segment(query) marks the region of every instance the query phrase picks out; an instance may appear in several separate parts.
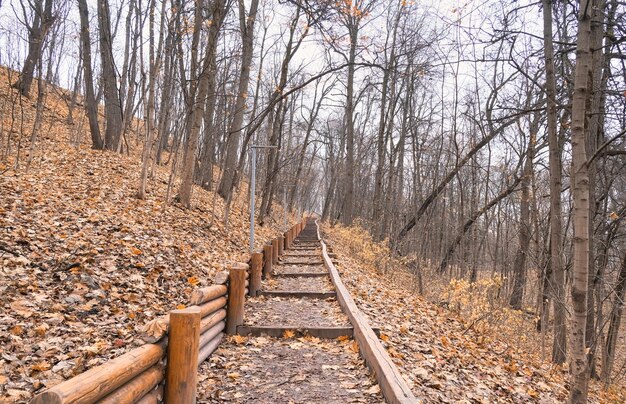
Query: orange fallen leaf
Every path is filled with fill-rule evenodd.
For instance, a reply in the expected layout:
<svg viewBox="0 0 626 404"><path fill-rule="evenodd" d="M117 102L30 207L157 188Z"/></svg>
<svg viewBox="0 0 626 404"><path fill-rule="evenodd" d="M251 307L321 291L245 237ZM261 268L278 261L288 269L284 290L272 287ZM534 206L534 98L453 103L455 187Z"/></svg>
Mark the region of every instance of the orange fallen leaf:
<svg viewBox="0 0 626 404"><path fill-rule="evenodd" d="M141 255L142 253L143 252L139 249L135 247L131 247L130 250L131 254L136 255Z"/></svg>
<svg viewBox="0 0 626 404"><path fill-rule="evenodd" d="M188 283L194 286L198 285L200 282L200 281L196 276L192 276L187 279Z"/></svg>
<svg viewBox="0 0 626 404"><path fill-rule="evenodd" d="M247 342L248 338L244 336L238 335L234 335L232 338L232 339L237 345L241 345Z"/></svg>
<svg viewBox="0 0 626 404"><path fill-rule="evenodd" d="M353 352L358 353L359 351L359 347L357 342L355 341L353 341L351 345L350 343L349 349Z"/></svg>
<svg viewBox="0 0 626 404"><path fill-rule="evenodd" d="M442 336L441 338L441 342L444 347L448 347L450 345L450 341L446 336Z"/></svg>
<svg viewBox="0 0 626 404"><path fill-rule="evenodd" d="M41 362L40 362L31 366L31 370L36 371L45 371L50 369L51 367L50 363L43 361Z"/></svg>

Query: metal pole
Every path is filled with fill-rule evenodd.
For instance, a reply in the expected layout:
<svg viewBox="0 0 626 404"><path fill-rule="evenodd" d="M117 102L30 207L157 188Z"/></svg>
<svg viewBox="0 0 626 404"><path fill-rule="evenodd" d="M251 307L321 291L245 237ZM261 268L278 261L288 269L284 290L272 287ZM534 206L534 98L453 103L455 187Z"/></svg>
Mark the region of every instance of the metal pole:
<svg viewBox="0 0 626 404"><path fill-rule="evenodd" d="M250 246L249 244L250 253L252 253L254 249L254 231L255 209L255 198L256 164L256 148L252 146L251 151L251 171L250 194Z"/></svg>
<svg viewBox="0 0 626 404"><path fill-rule="evenodd" d="M287 187L283 186L283 201L284 219L284 228L286 231L287 227L287 215L286 196L286 188Z"/></svg>

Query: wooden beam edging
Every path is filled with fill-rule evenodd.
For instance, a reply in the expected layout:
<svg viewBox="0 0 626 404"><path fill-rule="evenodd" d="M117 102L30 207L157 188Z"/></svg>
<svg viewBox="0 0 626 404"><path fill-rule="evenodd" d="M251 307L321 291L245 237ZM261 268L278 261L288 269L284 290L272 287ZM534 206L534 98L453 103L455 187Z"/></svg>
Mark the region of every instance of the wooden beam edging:
<svg viewBox="0 0 626 404"><path fill-rule="evenodd" d="M372 370L384 397L388 403L393 404L418 403L417 399L413 394L389 355L370 326L368 321L358 308L341 280L338 272L328 254L326 243L321 239L318 221L316 220L317 233L321 244L324 263L329 272L337 293L337 299L350 321L354 329L354 337L359 347L360 351L368 366Z"/></svg>

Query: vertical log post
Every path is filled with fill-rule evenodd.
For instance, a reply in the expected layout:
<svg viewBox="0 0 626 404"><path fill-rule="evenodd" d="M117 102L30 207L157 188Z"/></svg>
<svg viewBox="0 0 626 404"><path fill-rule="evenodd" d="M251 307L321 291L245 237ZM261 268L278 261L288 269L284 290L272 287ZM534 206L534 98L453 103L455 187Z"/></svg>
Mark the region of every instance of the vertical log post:
<svg viewBox="0 0 626 404"><path fill-rule="evenodd" d="M249 296L253 297L257 295L257 291L260 290L261 286L263 266L263 253L259 252L255 252L251 254L251 257L249 291Z"/></svg>
<svg viewBox="0 0 626 404"><path fill-rule="evenodd" d="M263 274L267 280L268 279L269 279L273 273L272 268L272 260L273 262L272 253L273 249L271 245L267 244L264 247L264 261Z"/></svg>
<svg viewBox="0 0 626 404"><path fill-rule="evenodd" d="M230 335L236 334L237 326L243 325L246 281L248 264L236 263L229 268L229 286L227 306L227 311L226 332Z"/></svg>
<svg viewBox="0 0 626 404"><path fill-rule="evenodd" d="M288 231L283 234L284 242L284 249L286 250L290 248L289 232Z"/></svg>
<svg viewBox="0 0 626 404"><path fill-rule="evenodd" d="M197 388L197 362L199 350L199 343L201 314L199 307L190 307L182 310L174 310L170 312L168 351L167 360L165 401L172 403L191 404L196 402Z"/></svg>
<svg viewBox="0 0 626 404"><path fill-rule="evenodd" d="M281 257L283 256L284 250L284 238L283 236L279 236L277 240L278 240L278 256Z"/></svg>
<svg viewBox="0 0 626 404"><path fill-rule="evenodd" d="M277 264L278 262L278 240L277 238L272 240L272 264Z"/></svg>

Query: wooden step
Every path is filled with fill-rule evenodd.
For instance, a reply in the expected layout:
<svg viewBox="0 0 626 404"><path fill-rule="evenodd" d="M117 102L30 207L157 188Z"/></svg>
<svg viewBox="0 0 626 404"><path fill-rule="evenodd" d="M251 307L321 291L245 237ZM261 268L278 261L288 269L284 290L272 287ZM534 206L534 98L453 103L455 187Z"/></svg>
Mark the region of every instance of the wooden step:
<svg viewBox="0 0 626 404"><path fill-rule="evenodd" d="M289 253L289 250L285 250L287 251L283 256L283 258L290 257L296 257L300 258L307 257L318 258L321 256L318 254L311 254L293 253Z"/></svg>
<svg viewBox="0 0 626 404"><path fill-rule="evenodd" d="M265 335L277 338L282 338L286 331L291 331L297 336L304 336L308 335L313 337L329 339L334 339L343 336L353 337L353 327L304 327L300 328L286 327L245 326L237 326L237 333L240 335L245 335L260 336Z"/></svg>
<svg viewBox="0 0 626 404"><path fill-rule="evenodd" d="M260 290L257 295L271 297L296 298L323 299L332 298L336 297L336 292L333 291L329 292L319 292L297 291L275 290Z"/></svg>
<svg viewBox="0 0 626 404"><path fill-rule="evenodd" d="M282 260L278 263L285 265L322 265L325 263L322 261L290 261Z"/></svg>
<svg viewBox="0 0 626 404"><path fill-rule="evenodd" d="M284 273L276 273L271 276L276 277L304 277L302 278L322 277L329 276L329 272L305 272L299 273L291 272L288 272Z"/></svg>
<svg viewBox="0 0 626 404"><path fill-rule="evenodd" d="M289 331L294 332L295 336L305 336L307 335L319 338L335 339L342 336L353 337L353 327L303 327L299 328L287 327L263 326L255 326L243 325L237 327L237 333L240 335L260 336L265 335L276 338L283 338L285 331ZM380 337L381 332L379 327L372 328L372 329L377 337Z"/></svg>

